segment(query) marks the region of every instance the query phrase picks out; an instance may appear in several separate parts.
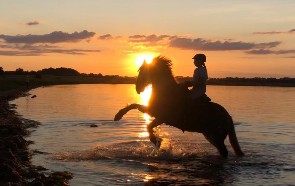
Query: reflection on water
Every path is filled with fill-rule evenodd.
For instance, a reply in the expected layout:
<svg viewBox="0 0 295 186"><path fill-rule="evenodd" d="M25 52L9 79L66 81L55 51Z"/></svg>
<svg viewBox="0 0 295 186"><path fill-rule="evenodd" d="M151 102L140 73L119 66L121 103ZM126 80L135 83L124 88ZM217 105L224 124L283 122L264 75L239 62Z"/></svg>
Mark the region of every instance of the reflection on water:
<svg viewBox="0 0 295 186"><path fill-rule="evenodd" d="M159 151L149 141L146 126L152 119L135 110L130 111L120 122L113 122L113 117L117 111L129 103L136 103L147 104L149 88L141 95L136 94L134 85L72 85L68 86L55 86L35 89L30 92L38 96L34 100L29 97L20 98L12 102L18 105L17 112L26 118L39 121L43 124L28 138L36 142L29 148L50 153L33 155L33 164L45 166L47 169L72 171L75 175L70 185L210 185L290 185L294 183L295 161L294 154L295 150L294 140L295 118L293 112L295 108L295 88L253 87L240 87L208 86L208 94L212 100L221 104L229 111L235 121L237 134L242 148L246 155L243 159L235 157L232 149L226 140L230 155L228 159L220 158L215 148L207 142L201 134L195 133L183 132L175 128L163 125L156 131L164 140Z"/></svg>
<svg viewBox="0 0 295 186"><path fill-rule="evenodd" d="M146 87L144 91L140 93L140 103L143 105L147 106L152 93L152 86L150 85ZM148 137L149 135L149 133L147 131L147 125L151 122L151 118L148 114L144 113L143 114L143 118L145 122L143 125L143 132L138 133L138 137Z"/></svg>
<svg viewBox="0 0 295 186"><path fill-rule="evenodd" d="M149 87L148 85L142 93L140 93L141 104L147 106L152 93L152 87L150 84ZM146 115L144 112L143 117L147 124L151 122L151 118L147 113Z"/></svg>

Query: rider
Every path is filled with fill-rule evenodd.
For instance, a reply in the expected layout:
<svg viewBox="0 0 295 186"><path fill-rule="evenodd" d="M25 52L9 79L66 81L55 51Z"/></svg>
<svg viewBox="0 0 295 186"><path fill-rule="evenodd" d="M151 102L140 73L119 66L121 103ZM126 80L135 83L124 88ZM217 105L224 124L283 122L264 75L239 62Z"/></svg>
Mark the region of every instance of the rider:
<svg viewBox="0 0 295 186"><path fill-rule="evenodd" d="M191 98L194 103L207 102L212 100L205 94L206 92L206 82L208 78L207 70L205 64L206 60L206 56L203 54L197 54L191 59L194 59L194 64L197 68L194 71L193 77L193 81L189 82L185 82L188 87L192 86L194 87L190 90L190 94Z"/></svg>
<svg viewBox="0 0 295 186"><path fill-rule="evenodd" d="M185 107L183 111L183 118L178 121L186 123L189 120L189 118L193 111L194 110L200 106L205 106L201 103L206 103L211 101L211 99L205 94L206 92L206 82L208 78L207 70L205 64L206 60L206 56L203 54L197 54L191 59L194 59L194 64L197 68L194 71L193 77L193 81L186 81L184 84L185 89L187 90L187 88L192 86L193 88L188 92L190 93L186 96L185 103ZM202 110L198 109L199 110L198 114L203 114Z"/></svg>

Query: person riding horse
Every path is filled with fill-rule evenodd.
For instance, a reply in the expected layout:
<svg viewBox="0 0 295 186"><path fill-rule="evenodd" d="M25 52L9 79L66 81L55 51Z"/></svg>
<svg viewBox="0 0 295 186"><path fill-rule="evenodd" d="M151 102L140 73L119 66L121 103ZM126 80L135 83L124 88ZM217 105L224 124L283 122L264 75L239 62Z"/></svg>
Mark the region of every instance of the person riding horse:
<svg viewBox="0 0 295 186"><path fill-rule="evenodd" d="M201 102L208 102L212 100L206 95L206 84L208 77L207 69L205 65L206 60L206 56L203 54L197 54L191 59L194 59L194 64L197 68L194 71L193 77L193 81L187 81L184 83L186 87L193 87L190 91L190 96L192 100L193 103L197 104Z"/></svg>
<svg viewBox="0 0 295 186"><path fill-rule="evenodd" d="M158 147L161 145L161 140L159 140L153 130L156 127L164 123L177 128L183 131L196 132L202 133L207 140L213 145L214 145L222 156L227 157L228 153L227 149L224 143L225 138L229 135L229 140L237 156L243 156L244 154L240 148L232 118L229 114L226 109L217 103L207 101L201 104L197 104L199 109L191 109L189 114L187 111L187 105L185 105L188 89L181 86L176 82L171 69L172 61L164 56L159 56L154 58L152 63L143 63L138 72L135 89L138 94L144 91L147 86L151 84L152 86L152 94L147 106L135 103L126 106L118 111L114 118L115 122L121 120L124 115L131 110L136 109L155 118L148 126L147 124L147 130L149 134L150 141ZM207 73L203 73L206 69L204 63L206 60L205 55L199 55L194 56L194 62L198 68L195 71L194 81L192 82L193 88L190 94L194 96L200 94L196 101L203 100L206 90ZM185 113L187 116L187 120L181 122Z"/></svg>
<svg viewBox="0 0 295 186"><path fill-rule="evenodd" d="M194 59L194 64L197 68L194 71L193 77L193 81L187 81L183 83L184 88L187 89L190 87L194 87L192 89L188 91L186 89L186 98L183 111L183 119L179 120L179 122L186 122L190 119L189 118L194 110L198 110L199 112L197 113L202 113L202 106L207 103L211 101L211 100L206 94L206 87L208 76L207 69L205 64L206 60L206 56L203 54L197 54L191 59Z"/></svg>

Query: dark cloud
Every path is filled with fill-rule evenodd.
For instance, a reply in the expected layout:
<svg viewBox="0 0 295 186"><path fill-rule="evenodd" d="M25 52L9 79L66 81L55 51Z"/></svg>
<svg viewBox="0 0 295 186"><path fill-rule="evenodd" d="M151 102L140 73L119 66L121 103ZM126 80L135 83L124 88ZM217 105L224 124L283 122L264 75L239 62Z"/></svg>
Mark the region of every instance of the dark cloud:
<svg viewBox="0 0 295 186"><path fill-rule="evenodd" d="M273 48L279 45L280 44L282 43L278 41L274 41L276 42L261 43L259 43L255 44L255 47L253 48L265 48L263 49L268 48Z"/></svg>
<svg viewBox="0 0 295 186"><path fill-rule="evenodd" d="M20 44L14 44L12 45L0 45L0 49L1 48L5 50L0 50L0 55L11 56L39 56L48 54L53 53L67 54L76 55L82 55L86 53L93 52L100 52L100 50L96 50L76 49L65 49L55 46L45 44L41 45Z"/></svg>
<svg viewBox="0 0 295 186"><path fill-rule="evenodd" d="M103 40L108 40L113 38L111 34L104 34L106 35L102 35L97 38Z"/></svg>
<svg viewBox="0 0 295 186"><path fill-rule="evenodd" d="M37 21L30 21L32 22L27 22L26 25L31 26L37 25L41 24Z"/></svg>
<svg viewBox="0 0 295 186"><path fill-rule="evenodd" d="M0 35L0 39L2 39L7 43L23 43L27 44L42 43L51 43L70 42L76 42L93 37L96 34L93 32L89 32L86 30L85 30L81 32L75 32L71 34L60 31L56 31L49 34L39 35L20 35L12 36L4 35Z"/></svg>
<svg viewBox="0 0 295 186"><path fill-rule="evenodd" d="M0 56L33 56L31 55L26 55L25 53L18 51L0 51ZM35 54L34 56L36 56Z"/></svg>
<svg viewBox="0 0 295 186"><path fill-rule="evenodd" d="M270 50L261 49L257 50L251 50L246 52L246 53L251 54L261 55L264 54L273 54L274 51Z"/></svg>
<svg viewBox="0 0 295 186"><path fill-rule="evenodd" d="M151 43L156 43L161 41L167 38L169 39L173 37L174 36L164 35L157 35L154 34L150 35L137 35L129 36L129 42L134 42Z"/></svg>
<svg viewBox="0 0 295 186"><path fill-rule="evenodd" d="M129 42L143 44L147 46L151 45L154 47L158 45L163 45L168 45L168 46L185 50L192 50L215 51L231 51L235 50L240 51L245 51L250 54L258 54L263 53L265 54L272 53L272 51L268 49L274 48L281 44L281 42L277 41L261 43L249 42L229 40L207 40L202 38L198 38L194 39L185 37L174 36L164 35L157 35L154 34L150 35L135 35L129 36ZM285 52L283 51L277 51L277 54L282 54Z"/></svg>
<svg viewBox="0 0 295 186"><path fill-rule="evenodd" d="M263 34L267 35L276 34L281 34L285 32L271 31L269 32L253 32L253 34Z"/></svg>
<svg viewBox="0 0 295 186"><path fill-rule="evenodd" d="M260 32L253 32L253 34L267 35L282 34L286 34L295 33L295 29L292 29L288 31L274 31Z"/></svg>
<svg viewBox="0 0 295 186"><path fill-rule="evenodd" d="M251 50L246 52L246 53L251 54L261 55L272 54L282 55L283 54L295 54L295 50L272 50L261 49L257 50Z"/></svg>
<svg viewBox="0 0 295 186"><path fill-rule="evenodd" d="M248 50L256 48L270 48L278 46L281 43L279 42L260 43L256 43L237 41L217 41L205 40L201 38L193 39L188 38L184 38L174 37L170 42L170 46L182 49L191 50L199 50L216 51L237 50Z"/></svg>

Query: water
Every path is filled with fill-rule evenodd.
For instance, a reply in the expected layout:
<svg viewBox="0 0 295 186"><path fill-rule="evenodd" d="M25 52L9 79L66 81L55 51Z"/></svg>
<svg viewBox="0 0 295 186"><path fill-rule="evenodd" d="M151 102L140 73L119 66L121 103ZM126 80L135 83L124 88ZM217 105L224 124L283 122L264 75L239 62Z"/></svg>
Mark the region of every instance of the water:
<svg viewBox="0 0 295 186"><path fill-rule="evenodd" d="M152 119L135 110L131 111L119 122L114 122L113 118L117 111L129 103L139 103L146 102L146 95L140 96L136 94L134 85L63 85L34 89L30 93L38 96L33 99L29 96L20 98L11 102L18 105L17 112L25 118L35 120L43 123L27 139L36 142L29 148L47 153L34 155L32 160L34 165L40 165L52 170L61 171L70 171L74 173L74 178L70 181L70 185L295 185L295 114L295 88L261 87L243 87L209 86L207 91L212 100L223 105L233 117L239 142L246 156L241 158L235 156L226 138L229 155L228 159L220 158L215 148L207 142L201 134L186 132L164 125L158 127L157 132L163 139L163 143L160 149L156 149L148 140L146 126ZM98 127L89 127L94 124Z"/></svg>

